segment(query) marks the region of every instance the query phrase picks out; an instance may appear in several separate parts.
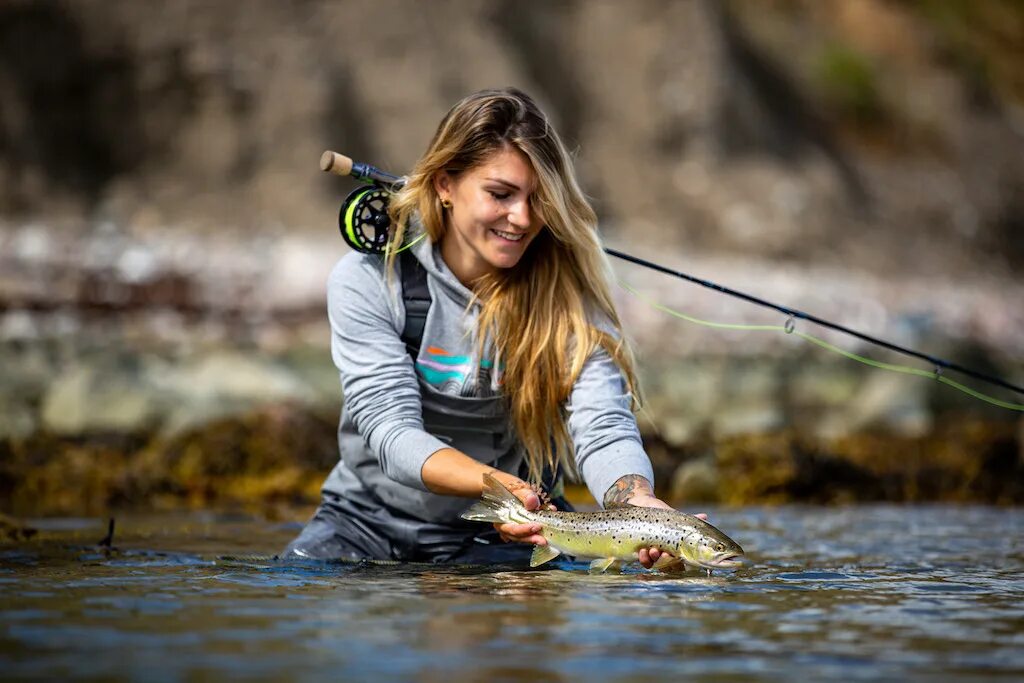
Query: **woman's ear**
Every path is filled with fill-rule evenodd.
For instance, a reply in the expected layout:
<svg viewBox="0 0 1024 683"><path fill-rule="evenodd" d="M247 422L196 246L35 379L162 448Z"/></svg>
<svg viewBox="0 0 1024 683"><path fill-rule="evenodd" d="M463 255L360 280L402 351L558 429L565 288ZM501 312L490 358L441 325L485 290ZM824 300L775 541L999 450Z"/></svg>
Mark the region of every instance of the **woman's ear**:
<svg viewBox="0 0 1024 683"><path fill-rule="evenodd" d="M433 185L436 193L441 200L449 199L452 191L452 179L446 170L440 170L433 176Z"/></svg>

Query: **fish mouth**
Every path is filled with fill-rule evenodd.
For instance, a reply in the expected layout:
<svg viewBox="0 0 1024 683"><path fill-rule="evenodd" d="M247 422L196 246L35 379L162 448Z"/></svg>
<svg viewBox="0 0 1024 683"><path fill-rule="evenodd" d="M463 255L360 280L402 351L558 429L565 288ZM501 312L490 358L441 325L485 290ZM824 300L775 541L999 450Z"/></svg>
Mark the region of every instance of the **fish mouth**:
<svg viewBox="0 0 1024 683"><path fill-rule="evenodd" d="M722 569L737 568L742 566L748 562L742 553L722 553L704 564L705 568L718 569Z"/></svg>

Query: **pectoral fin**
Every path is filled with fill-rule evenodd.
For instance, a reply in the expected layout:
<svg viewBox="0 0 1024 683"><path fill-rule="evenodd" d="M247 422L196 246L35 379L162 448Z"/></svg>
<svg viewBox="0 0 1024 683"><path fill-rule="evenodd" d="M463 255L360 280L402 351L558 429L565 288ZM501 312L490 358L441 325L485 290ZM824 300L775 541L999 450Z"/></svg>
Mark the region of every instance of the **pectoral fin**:
<svg viewBox="0 0 1024 683"><path fill-rule="evenodd" d="M663 553L656 562L652 565L652 569L661 570L681 562L679 558L667 553Z"/></svg>
<svg viewBox="0 0 1024 683"><path fill-rule="evenodd" d="M532 567L536 567L549 561L560 555L560 551L549 545L542 546L538 545L535 546L531 557L530 566Z"/></svg>
<svg viewBox="0 0 1024 683"><path fill-rule="evenodd" d="M589 571L592 573L597 573L604 572L616 563L616 558L612 557L602 558L593 560L590 564Z"/></svg>

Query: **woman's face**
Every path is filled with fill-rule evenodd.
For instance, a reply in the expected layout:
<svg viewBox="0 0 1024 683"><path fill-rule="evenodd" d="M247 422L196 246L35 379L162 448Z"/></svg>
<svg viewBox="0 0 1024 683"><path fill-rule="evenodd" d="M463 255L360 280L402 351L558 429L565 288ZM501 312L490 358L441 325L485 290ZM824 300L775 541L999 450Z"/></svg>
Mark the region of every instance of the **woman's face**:
<svg viewBox="0 0 1024 683"><path fill-rule="evenodd" d="M494 153L482 163L456 176L441 172L435 179L435 188L441 199L452 203L446 211L447 229L441 243L442 256L450 269L462 283L469 287L483 275L516 266L530 244L542 228L540 220L531 207L532 195L536 188L536 175L527 157L517 149L507 146Z"/></svg>

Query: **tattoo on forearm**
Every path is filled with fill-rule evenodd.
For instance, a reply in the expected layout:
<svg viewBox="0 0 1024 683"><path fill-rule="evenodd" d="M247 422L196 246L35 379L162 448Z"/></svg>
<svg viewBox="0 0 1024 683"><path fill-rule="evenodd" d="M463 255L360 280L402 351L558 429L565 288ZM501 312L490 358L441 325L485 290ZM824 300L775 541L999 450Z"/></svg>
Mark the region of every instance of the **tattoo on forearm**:
<svg viewBox="0 0 1024 683"><path fill-rule="evenodd" d="M604 495L603 504L606 509L622 506L626 504L629 499L639 494L653 495L653 490L650 482L645 478L639 475L626 475L617 480Z"/></svg>

